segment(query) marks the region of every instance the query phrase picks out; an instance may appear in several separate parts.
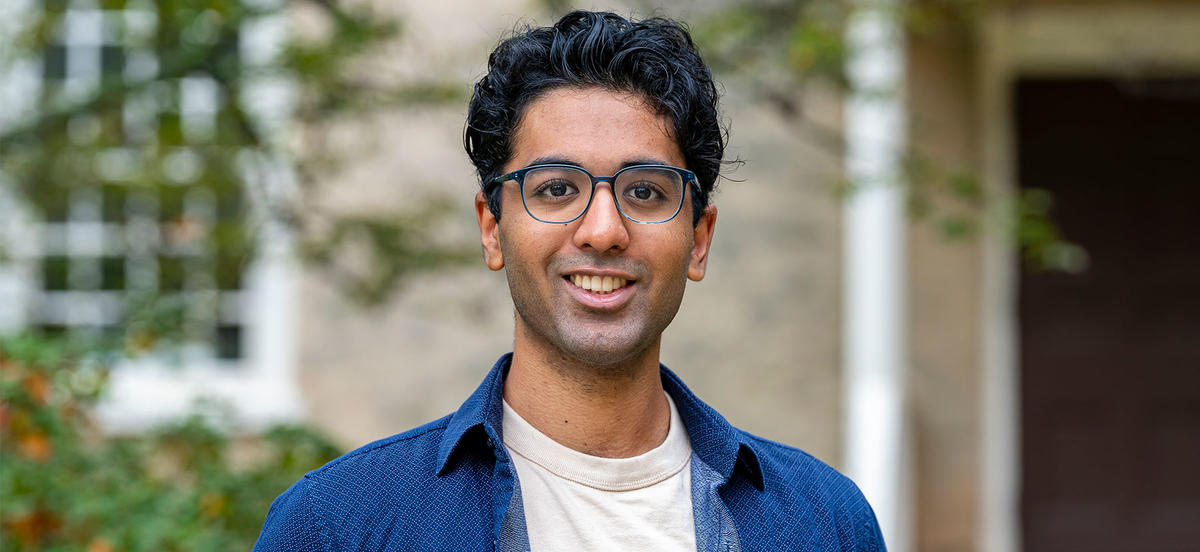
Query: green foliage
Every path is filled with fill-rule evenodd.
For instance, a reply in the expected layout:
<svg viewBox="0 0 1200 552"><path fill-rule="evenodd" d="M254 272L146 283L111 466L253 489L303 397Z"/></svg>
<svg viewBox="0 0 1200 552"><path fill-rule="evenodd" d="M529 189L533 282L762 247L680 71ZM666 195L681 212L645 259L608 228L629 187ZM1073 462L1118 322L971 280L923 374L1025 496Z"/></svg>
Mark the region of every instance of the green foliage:
<svg viewBox="0 0 1200 552"><path fill-rule="evenodd" d="M120 46L105 55L98 85L78 90L66 85L58 38L66 23L66 2L50 1L32 10L15 38L0 37L0 70L25 60L40 65L44 78L33 110L0 127L0 186L10 186L33 214L51 222L66 219L73 191L92 191L102 199L104 221L124 223L127 210L148 200L163 237L158 256L173 257L176 250L202 248L218 256L213 266L183 268L211 272L221 290L237 288L243 268L256 256L264 219L286 223L310 260L339 258L326 249L342 245L329 233L345 224L328 224L345 214L326 210L320 190L336 182L346 153L321 141L334 127L384 110L461 100L466 87L431 77L418 81L385 82L370 69L371 58L402 33L402 23L361 3L346 4L324 0L115 0L102 3L103 10L131 10L151 18L129 18L116 11L106 27ZM395 289L409 272L436 268L463 259L463 246L438 241L437 221L425 216L422 226L399 227L415 213L446 213L433 202L413 201L392 213L375 213L407 240L439 245L442 250L413 263L392 240L366 240L369 257L392 277L347 281L344 285L354 297L378 300ZM213 82L218 98L211 129L197 133L179 114L185 80ZM287 29L279 45L267 49L268 59L246 57L247 28L272 25ZM204 218L185 211L185 198L201 187L216 208ZM159 288L169 292L174 282L165 273ZM262 96L263 90L283 90L282 95Z"/></svg>
<svg viewBox="0 0 1200 552"><path fill-rule="evenodd" d="M92 413L98 399L102 397L112 353L76 342L17 336L0 340L0 550L181 551L248 550L253 544L271 500L302 475L336 456L338 451L327 439L301 426L279 426L258 434L234 435L218 429L200 415L141 435L115 436L101 432Z"/></svg>
<svg viewBox="0 0 1200 552"><path fill-rule="evenodd" d="M748 0L726 6L698 21L692 28L694 38L701 47L708 62L719 72L736 72L741 76L750 76L757 87L771 87L766 96L778 96L785 93L781 87L793 86L811 78L822 78L844 85L843 59L845 54L845 44L842 37L849 6L847 2L824 0L768 1Z"/></svg>
<svg viewBox="0 0 1200 552"><path fill-rule="evenodd" d="M0 123L0 191L11 190L33 216L53 223L67 219L76 192L96 195L104 222L124 225L125 248L147 239L159 282L150 289L138 289L127 281L122 257L104 258L100 290L125 290L121 319L86 342L78 335L55 338L28 335L0 337L0 551L247 550L252 545L272 499L303 474L334 457L338 452L328 440L304 426L283 426L252 434L223 421L219 413L207 412L140 435L112 435L101 430L94 415L112 365L120 358L149 353L168 361L178 345L204 339L221 305L216 294L184 296L178 293L198 272L208 276L220 292L241 288L243 267L258 253L264 219L287 224L302 258L339 275L339 282L355 299L376 303L400 285L404 275L465 260L463 248L443 238L439 223L448 211L440 199L403 205L397 212L356 215L325 211L319 197L345 160L319 142L335 126L388 109L461 99L461 87L435 79L386 83L372 76L369 59L403 31L400 22L365 6L321 0L100 0L101 10L131 9L151 18L113 16L120 53L106 55L97 86L80 90L64 85L56 38L63 30L67 1L36 2L14 36L0 31L0 72L31 60L45 77L31 109ZM183 81L198 78L214 84L219 102L209 131L197 136L179 114ZM287 29L282 42L266 60L243 56L246 27L274 22ZM52 289L69 289L72 271L69 257L43 258L43 282ZM200 216L186 210L186 198L197 193L208 200L212 211ZM264 84L282 84L287 98L262 98L250 92ZM343 250L361 253L351 265L367 271L343 270ZM152 54L153 64L134 64L132 51ZM271 185L271 174L298 185ZM130 124L130 112L143 114L141 124Z"/></svg>
<svg viewBox="0 0 1200 552"><path fill-rule="evenodd" d="M1087 269L1088 257L1084 249L1066 239L1053 220L1053 195L1047 190L1024 188L1015 197L1001 196L984 187L970 170L949 171L918 154L913 154L905 163L908 211L911 219L930 222L947 240L974 239L988 224L993 230L1010 235L1026 265L1034 270L1053 270L1076 273Z"/></svg>
<svg viewBox="0 0 1200 552"><path fill-rule="evenodd" d="M368 214L338 217L330 222L330 227L320 240L306 242L300 251L301 257L318 266L326 267L335 284L348 296L363 305L378 305L407 273L455 264L464 264L478 258L478 252L431 240L426 232L413 230L432 227L451 210L449 202L431 202L422 210L402 215L377 216ZM339 262L339 256L351 257L357 252L365 252L365 258ZM376 258L381 255L390 258L394 262L376 262Z"/></svg>

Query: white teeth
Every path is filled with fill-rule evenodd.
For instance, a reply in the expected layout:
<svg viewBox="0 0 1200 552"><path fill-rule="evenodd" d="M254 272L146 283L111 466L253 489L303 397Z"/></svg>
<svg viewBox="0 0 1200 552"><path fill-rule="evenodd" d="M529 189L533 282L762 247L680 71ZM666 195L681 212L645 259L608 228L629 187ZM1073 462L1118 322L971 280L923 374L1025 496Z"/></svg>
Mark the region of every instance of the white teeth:
<svg viewBox="0 0 1200 552"><path fill-rule="evenodd" d="M576 274L569 277L572 283L582 289L598 293L609 293L623 287L628 284L628 280L619 277L603 276L605 277L598 276L580 275Z"/></svg>

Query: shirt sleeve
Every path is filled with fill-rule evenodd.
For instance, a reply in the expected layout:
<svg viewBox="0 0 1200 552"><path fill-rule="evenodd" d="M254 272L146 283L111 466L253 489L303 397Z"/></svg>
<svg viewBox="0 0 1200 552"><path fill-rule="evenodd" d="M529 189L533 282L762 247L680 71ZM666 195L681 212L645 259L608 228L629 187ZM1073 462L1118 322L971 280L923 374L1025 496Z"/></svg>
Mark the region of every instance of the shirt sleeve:
<svg viewBox="0 0 1200 552"><path fill-rule="evenodd" d="M324 552L329 549L325 544L320 531L320 520L313 514L309 492L309 479L303 478L274 500L269 509L263 528L253 549L254 552Z"/></svg>

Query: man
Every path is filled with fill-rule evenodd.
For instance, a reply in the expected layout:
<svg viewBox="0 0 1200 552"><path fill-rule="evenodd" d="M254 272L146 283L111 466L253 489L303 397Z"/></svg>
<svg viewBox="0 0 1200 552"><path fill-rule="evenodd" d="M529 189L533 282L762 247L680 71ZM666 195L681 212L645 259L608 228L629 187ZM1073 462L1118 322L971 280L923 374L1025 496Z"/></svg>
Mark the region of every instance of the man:
<svg viewBox="0 0 1200 552"><path fill-rule="evenodd" d="M516 312L514 351L497 362L477 391L451 416L358 449L305 476L273 503L256 550L884 550L879 530L869 506L852 482L806 453L738 431L696 397L659 360L661 335L678 310L687 280L703 279L718 210L708 202L722 161L724 136L717 117L717 89L685 30L662 18L635 22L607 13L573 12L550 28L533 29L503 41L490 56L488 73L477 83L468 116L465 145L483 183L475 201L485 263L492 270L505 270Z"/></svg>

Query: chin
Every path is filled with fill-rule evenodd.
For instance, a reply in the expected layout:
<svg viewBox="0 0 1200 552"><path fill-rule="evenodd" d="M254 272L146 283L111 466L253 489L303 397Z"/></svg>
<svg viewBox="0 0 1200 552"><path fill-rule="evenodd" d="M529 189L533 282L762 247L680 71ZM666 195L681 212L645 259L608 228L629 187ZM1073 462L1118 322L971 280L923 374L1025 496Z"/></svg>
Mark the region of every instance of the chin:
<svg viewBox="0 0 1200 552"><path fill-rule="evenodd" d="M574 316L546 317L526 317L521 314L522 310L518 304L517 313L517 332L522 335L533 348L548 358L560 358L568 363L604 369L619 368L639 359L658 342L662 330L654 331L659 326L633 317L607 323L598 323Z"/></svg>
<svg viewBox="0 0 1200 552"><path fill-rule="evenodd" d="M558 348L568 356L582 364L603 368L619 366L637 358L647 350L651 344L625 336L598 336L593 334L586 336L567 336L558 343Z"/></svg>

